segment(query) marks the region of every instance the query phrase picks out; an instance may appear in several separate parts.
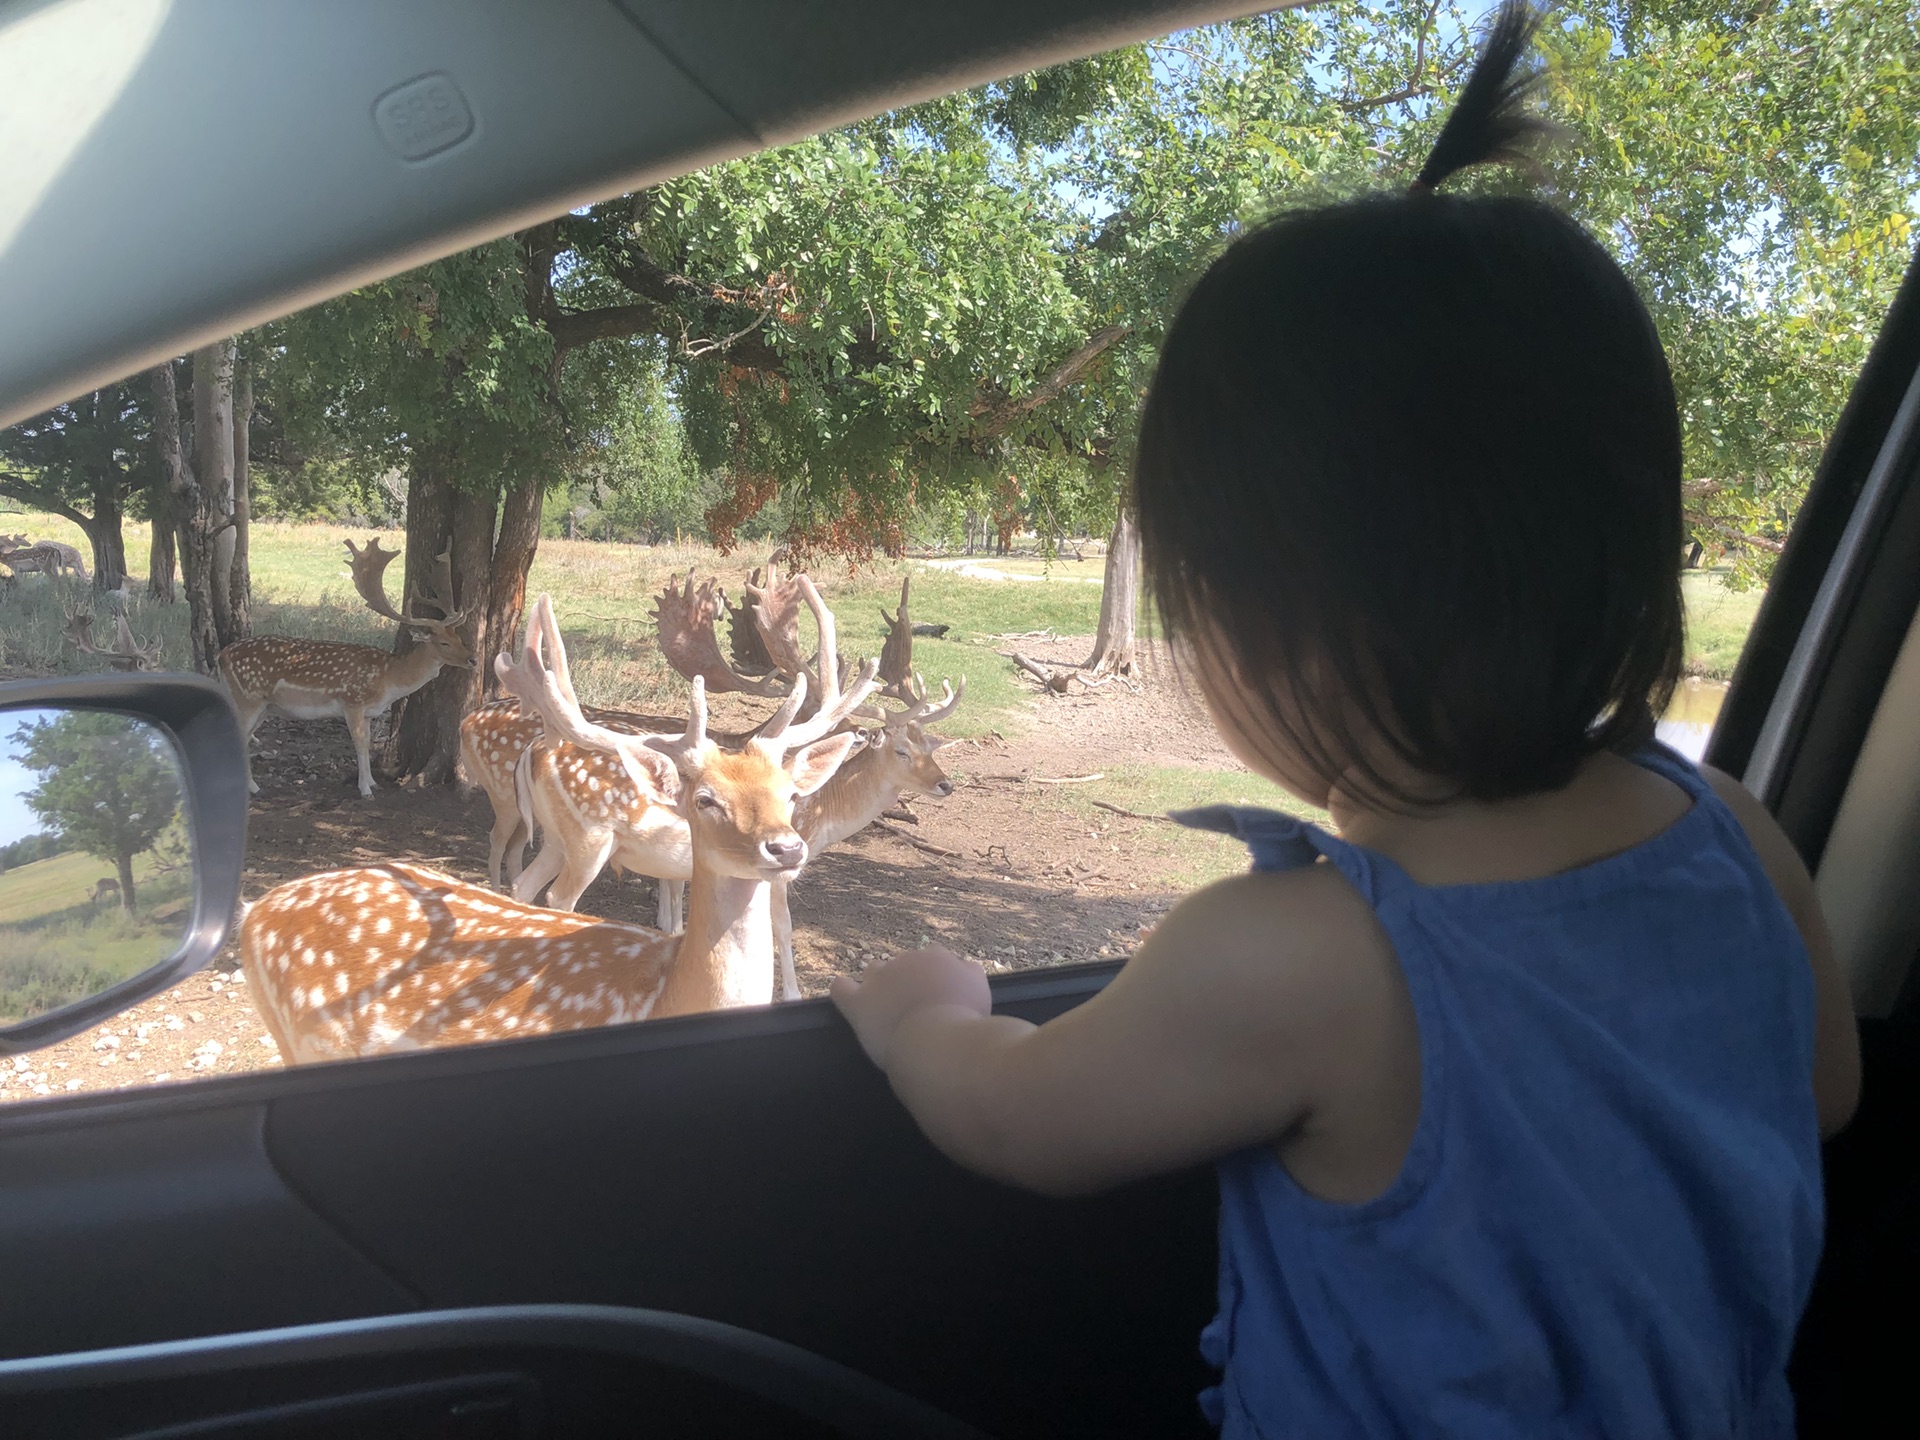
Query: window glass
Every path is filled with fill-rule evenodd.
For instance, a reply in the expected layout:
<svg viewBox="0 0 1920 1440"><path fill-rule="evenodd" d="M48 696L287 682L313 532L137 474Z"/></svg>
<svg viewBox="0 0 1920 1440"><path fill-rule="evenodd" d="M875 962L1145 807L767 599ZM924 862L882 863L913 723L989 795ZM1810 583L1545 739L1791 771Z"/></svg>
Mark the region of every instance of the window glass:
<svg viewBox="0 0 1920 1440"><path fill-rule="evenodd" d="M1191 31L905 110L598 204L392 278L86 395L0 436L0 675L107 671L115 657L70 643L70 615L116 616L170 668L211 670L223 644L243 709L271 699L255 730L245 895L262 938L253 965L232 945L215 968L83 1037L0 1066L0 1100L259 1069L301 1059L529 1033L661 1014L670 939L615 975L598 932L487 896L492 861L519 857L519 796L537 811L530 863L590 920L651 927L659 915L649 867L685 870L701 814L730 824L754 778L704 773L683 805L671 758L570 751L519 767L528 729L499 697L492 657L516 643L530 597L550 593L586 725L676 733L703 673L716 736L764 721L820 646L812 605L788 578L804 570L837 623L838 658L883 661L888 720L800 812L812 851L791 895L796 980L805 995L902 947L940 940L999 972L1125 956L1179 895L1244 863L1233 843L1166 824L1167 808L1223 800L1304 808L1235 762L1179 681L1130 576L1135 539L1117 512L1138 402L1177 295L1237 224L1298 200L1406 185L1463 75L1481 7L1326 4ZM1671 358L1686 431L1688 678L1661 730L1697 756L1819 454L1908 259L1920 163L1904 76L1920 67L1905 5L1784 2L1757 16L1568 1L1545 33L1547 103L1569 134L1548 164L1547 189L1615 252L1649 303ZM432 936L454 920L492 938L449 969ZM309 878L402 863L476 888L452 900L416 875ZM367 722L366 776L343 705L391 700ZM780 995L770 942L746 992ZM738 825L701 853L769 840ZM439 1006L402 999L418 973ZM671 803L634 799L643 771Z"/></svg>

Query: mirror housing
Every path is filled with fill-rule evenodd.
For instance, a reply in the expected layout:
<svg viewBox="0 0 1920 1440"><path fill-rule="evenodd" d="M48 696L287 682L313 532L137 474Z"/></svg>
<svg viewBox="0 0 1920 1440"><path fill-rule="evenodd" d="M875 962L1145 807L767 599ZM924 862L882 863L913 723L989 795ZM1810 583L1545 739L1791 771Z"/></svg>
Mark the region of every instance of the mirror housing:
<svg viewBox="0 0 1920 1440"><path fill-rule="evenodd" d="M226 690L208 679L186 675L132 675L112 678L89 675L0 683L0 726L10 711L41 709L92 710L119 713L158 728L172 739L181 770L182 804L192 848L193 886L190 914L178 951L170 958L106 989L54 1011L0 1028L0 1056L30 1051L65 1040L146 999L206 966L224 945L234 921L244 860L248 806L242 736Z"/></svg>

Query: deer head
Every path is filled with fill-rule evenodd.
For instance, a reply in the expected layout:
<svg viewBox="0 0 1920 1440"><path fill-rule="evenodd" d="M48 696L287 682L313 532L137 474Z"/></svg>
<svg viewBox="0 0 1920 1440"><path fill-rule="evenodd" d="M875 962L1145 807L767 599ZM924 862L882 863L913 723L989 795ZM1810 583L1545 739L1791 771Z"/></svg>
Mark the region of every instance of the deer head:
<svg viewBox="0 0 1920 1440"><path fill-rule="evenodd" d="M964 675L957 689L943 679L943 691L939 704L927 700L924 680L916 674L909 689L911 701L907 709L891 713L871 742L875 748L888 747L893 765L907 777L907 782L923 793L945 796L952 794L952 782L933 756L949 740L931 733L926 727L950 717L965 695Z"/></svg>
<svg viewBox="0 0 1920 1440"><path fill-rule="evenodd" d="M572 686L564 646L553 618L550 597L543 595L535 603L518 663L503 654L494 662L503 686L540 714L547 731L573 743L617 754L638 786L663 789L660 766L671 766L680 781L680 806L692 832L696 871L765 883L795 879L807 857L807 847L793 826L793 801L818 790L865 740L858 732L831 733L864 701L875 685L875 663L867 662L856 685L842 694L838 682L811 719L797 725L793 719L805 697L806 681L802 675L777 712L739 751L724 751L708 737L705 677L694 676L687 728L678 736L620 734L585 720ZM831 618L822 646L832 640Z"/></svg>
<svg viewBox="0 0 1920 1440"><path fill-rule="evenodd" d="M433 575L427 578L424 596L418 589L409 610L416 612L421 602L440 612L437 618L413 613L403 614L393 609L384 592L384 569L403 552L383 550L376 536L358 548L350 538L345 540L355 588L372 611L418 633L443 666L458 668L471 667L472 649L458 632L468 616L466 611L454 609L449 551L435 558Z"/></svg>

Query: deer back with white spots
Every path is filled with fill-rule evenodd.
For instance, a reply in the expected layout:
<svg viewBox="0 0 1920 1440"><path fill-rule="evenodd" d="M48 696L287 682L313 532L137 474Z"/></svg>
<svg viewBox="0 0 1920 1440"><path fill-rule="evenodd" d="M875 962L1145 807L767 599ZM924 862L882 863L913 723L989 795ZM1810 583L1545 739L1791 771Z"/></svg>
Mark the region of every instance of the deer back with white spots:
<svg viewBox="0 0 1920 1440"><path fill-rule="evenodd" d="M857 733L831 733L876 685L870 663L854 686L807 722L793 723L805 683L739 752L724 751L707 736L704 685L694 684L688 722L680 736L627 736L588 721L577 704L549 598L535 603L521 659L495 662L502 681L554 733L579 746L617 756L629 773L653 774L663 762L675 768L694 855L685 929L681 936L535 907L418 867L398 864L310 876L275 889L250 908L241 930L241 954L256 1003L288 1062L300 1062L565 1030L772 1001L772 954L768 887L797 878L808 852L792 821L795 800L818 790L863 741Z"/></svg>
<svg viewBox="0 0 1920 1440"><path fill-rule="evenodd" d="M423 687L445 667L470 667L472 651L460 631L467 615L454 607L447 554L439 557L439 572L426 595L415 598L439 612L437 616L397 613L385 598L382 571L401 552L381 550L377 537L361 548L346 540L355 586L371 609L418 633L422 642L402 656L367 645L263 635L231 645L221 652L217 663L239 715L243 733L248 739L269 707L299 719L341 718L346 724L356 752L358 789L363 798L374 793L370 764L370 723L395 701ZM248 755L248 790L258 794Z"/></svg>

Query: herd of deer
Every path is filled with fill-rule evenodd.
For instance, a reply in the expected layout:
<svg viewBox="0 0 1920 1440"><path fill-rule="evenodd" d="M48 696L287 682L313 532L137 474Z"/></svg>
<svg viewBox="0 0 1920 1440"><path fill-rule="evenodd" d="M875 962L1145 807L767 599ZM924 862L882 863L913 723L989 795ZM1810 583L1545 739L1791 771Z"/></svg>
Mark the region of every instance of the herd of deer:
<svg viewBox="0 0 1920 1440"><path fill-rule="evenodd" d="M853 670L839 660L836 620L808 575L754 577L736 608L712 581L667 585L655 613L664 658L692 684L686 718L585 707L579 702L550 597L532 606L519 654L493 660L505 696L469 711L461 725L462 770L486 791L493 809L488 888L405 863L315 874L273 889L247 910L239 946L251 996L286 1062L307 1062L542 1033L773 1001L777 965L781 997L798 999L787 892L811 857L874 821L905 792L951 794L929 726L951 715L965 693L946 686L936 703L913 674L906 588L881 657ZM399 657L371 647L266 636L224 650L219 665L249 735L268 706L302 717L340 716L355 739L361 793L371 794L367 722L446 667L472 664L446 584L424 599L438 617L395 613L385 599L381 575L395 553L348 544L356 587L374 610L421 632L426 643ZM579 897L608 864L659 882L659 929L574 914ZM708 732L708 692L734 691L779 701L772 716L748 733ZM819 648L810 659L798 640L801 607L814 616ZM715 627L724 606L732 624L731 661L723 654Z"/></svg>
<svg viewBox="0 0 1920 1440"><path fill-rule="evenodd" d="M72 574L81 579L88 579L88 572L78 550L73 546L53 541L34 542L24 534L0 535L0 581L10 582L17 576L29 573L43 573L51 575Z"/></svg>

